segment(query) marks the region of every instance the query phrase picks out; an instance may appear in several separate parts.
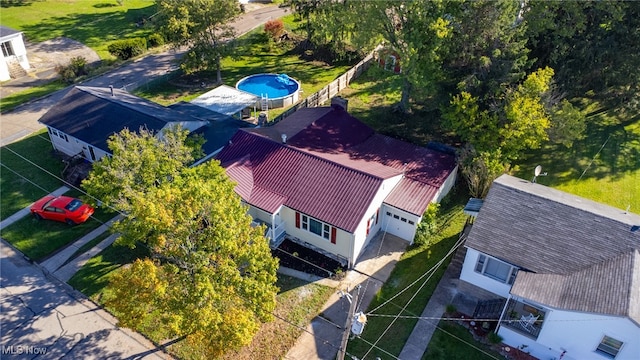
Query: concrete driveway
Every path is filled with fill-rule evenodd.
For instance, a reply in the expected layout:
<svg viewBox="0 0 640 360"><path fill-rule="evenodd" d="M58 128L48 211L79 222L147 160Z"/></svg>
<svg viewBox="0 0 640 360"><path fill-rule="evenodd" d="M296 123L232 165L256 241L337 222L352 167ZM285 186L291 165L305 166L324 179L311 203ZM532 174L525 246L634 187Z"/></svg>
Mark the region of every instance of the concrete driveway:
<svg viewBox="0 0 640 360"><path fill-rule="evenodd" d="M19 253L2 240L0 251L0 298L1 310L0 315L1 337L0 359L9 359L41 358L52 359L167 359L171 358L140 335L127 329L116 327L116 319L90 301L74 296L74 291L69 287L45 276L40 267L30 263Z"/></svg>
<svg viewBox="0 0 640 360"><path fill-rule="evenodd" d="M366 311L375 295L389 277L393 269L408 246L408 242L391 234L381 232L370 243L359 258L354 270L349 271L345 279L338 285L336 290L350 291L360 286L359 297L355 312ZM314 318L309 325L286 355L285 359L291 360L306 359L316 359L331 360L335 359L341 344L350 304L346 297L342 297L337 291L330 298L321 310L321 315Z"/></svg>

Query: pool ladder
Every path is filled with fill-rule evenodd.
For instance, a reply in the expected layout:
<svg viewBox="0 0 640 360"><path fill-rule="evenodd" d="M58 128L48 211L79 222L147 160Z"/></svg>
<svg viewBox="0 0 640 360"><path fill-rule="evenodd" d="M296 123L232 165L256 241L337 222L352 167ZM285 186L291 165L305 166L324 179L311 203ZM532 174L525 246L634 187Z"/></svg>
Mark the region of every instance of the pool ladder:
<svg viewBox="0 0 640 360"><path fill-rule="evenodd" d="M268 94L261 94L261 110L264 111L268 111Z"/></svg>

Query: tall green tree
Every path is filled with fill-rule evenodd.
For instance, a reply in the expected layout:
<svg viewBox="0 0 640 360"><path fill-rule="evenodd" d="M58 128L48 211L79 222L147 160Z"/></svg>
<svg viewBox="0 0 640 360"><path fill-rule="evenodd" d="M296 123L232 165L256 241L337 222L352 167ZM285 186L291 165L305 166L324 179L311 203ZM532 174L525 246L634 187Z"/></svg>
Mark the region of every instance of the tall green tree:
<svg viewBox="0 0 640 360"><path fill-rule="evenodd" d="M248 343L259 328L260 322L270 320L275 306L277 260L272 256L262 227L253 228L246 210L233 190L234 185L214 160L191 168L193 149L185 145L187 132L178 129L164 132L161 137L143 130L138 135L126 130L110 138L109 145L114 157L105 157L94 164L94 170L83 184L89 193L128 215L114 225L113 230L121 234L119 242L131 247L146 246L152 255L119 270L110 283L112 294L105 303L117 314L122 325L146 331L162 325L172 336L183 337L201 352L204 358L218 358L228 349L235 349Z"/></svg>
<svg viewBox="0 0 640 360"><path fill-rule="evenodd" d="M517 84L523 80L531 64L529 60L525 34L526 24L517 21L521 2L514 0L503 0L491 1L481 0L479 1L463 1L453 8L450 15L453 30L453 34L447 43L444 58L444 66L447 73L447 83L446 90L451 93L465 91L480 99L484 103L494 102L504 95L504 88Z"/></svg>
<svg viewBox="0 0 640 360"><path fill-rule="evenodd" d="M530 1L524 15L530 47L539 67L549 66L557 70L556 80L562 92L566 92L570 96L584 96L587 92L591 92L625 105L635 99L640 88L640 74L637 70L640 66L640 3L635 1L602 2L598 1Z"/></svg>
<svg viewBox="0 0 640 360"><path fill-rule="evenodd" d="M217 82L222 84L221 67L221 59L229 53L231 44L227 40L232 39L235 34L233 28L227 24L240 13L240 8L237 0L157 0L158 12L157 24L167 40L175 47L188 47L188 51L181 60L181 67L186 73L204 70L215 70L217 74Z"/></svg>
<svg viewBox="0 0 640 360"><path fill-rule="evenodd" d="M358 22L353 38L355 43L364 46L369 46L383 41L386 45L398 53L402 69L401 75L403 79L401 99L397 108L403 112L409 112L411 105L411 98L415 90L419 88L427 94L434 94L437 88L436 86L442 78L442 53L445 42L449 39L452 33L452 28L450 22L446 17L447 10L446 3L442 1L414 0L400 0L396 1L388 0L379 1L356 1L353 10L362 21Z"/></svg>

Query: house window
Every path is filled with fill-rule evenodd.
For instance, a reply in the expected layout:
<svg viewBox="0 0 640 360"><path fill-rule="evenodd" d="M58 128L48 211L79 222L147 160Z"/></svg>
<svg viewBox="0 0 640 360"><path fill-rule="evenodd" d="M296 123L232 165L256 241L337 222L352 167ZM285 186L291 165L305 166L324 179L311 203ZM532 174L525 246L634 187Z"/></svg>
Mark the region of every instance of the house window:
<svg viewBox="0 0 640 360"><path fill-rule="evenodd" d="M514 282L518 269L506 263L490 257L480 254L475 267L475 271L493 279L510 285Z"/></svg>
<svg viewBox="0 0 640 360"><path fill-rule="evenodd" d="M602 340L596 350L600 354L608 357L612 359L616 357L620 350L623 344L623 342L615 339L608 336L604 336Z"/></svg>
<svg viewBox="0 0 640 360"><path fill-rule="evenodd" d="M410 220L408 220L408 223L411 225L415 225L415 222Z"/></svg>
<svg viewBox="0 0 640 360"><path fill-rule="evenodd" d="M2 50L4 57L7 57L15 55L15 53L13 49L10 41L6 42L3 42L1 45Z"/></svg>
<svg viewBox="0 0 640 360"><path fill-rule="evenodd" d="M312 218L302 214L301 219L301 228L322 237L326 239L330 239L331 230L329 225Z"/></svg>

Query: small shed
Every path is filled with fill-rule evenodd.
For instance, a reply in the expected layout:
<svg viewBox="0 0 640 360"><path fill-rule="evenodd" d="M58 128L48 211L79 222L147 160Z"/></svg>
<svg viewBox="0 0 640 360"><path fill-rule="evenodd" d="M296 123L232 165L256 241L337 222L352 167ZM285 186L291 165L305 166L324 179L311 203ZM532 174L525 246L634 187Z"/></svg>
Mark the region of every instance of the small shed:
<svg viewBox="0 0 640 360"><path fill-rule="evenodd" d="M401 73L401 69L400 58L399 54L395 51L388 48L384 48L378 51L377 58L379 66L385 70L394 72L395 73Z"/></svg>
<svg viewBox="0 0 640 360"><path fill-rule="evenodd" d="M31 68L27 56L27 52L23 41L22 32L4 26L0 26L0 46L2 50L2 56L0 59L0 81L4 81L15 78L27 75L27 71Z"/></svg>
<svg viewBox="0 0 640 360"><path fill-rule="evenodd" d="M252 110L254 118L261 98L253 94L225 85L221 85L203 94L191 101L191 103L221 114L227 115L239 119L244 119L252 116Z"/></svg>

